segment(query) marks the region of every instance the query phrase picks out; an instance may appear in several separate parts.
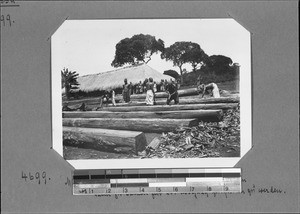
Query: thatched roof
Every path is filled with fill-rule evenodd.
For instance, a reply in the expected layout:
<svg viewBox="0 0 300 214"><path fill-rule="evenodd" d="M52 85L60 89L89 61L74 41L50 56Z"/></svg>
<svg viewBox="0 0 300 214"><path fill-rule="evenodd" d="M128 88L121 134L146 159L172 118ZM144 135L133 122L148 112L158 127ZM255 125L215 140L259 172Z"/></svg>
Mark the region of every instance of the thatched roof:
<svg viewBox="0 0 300 214"><path fill-rule="evenodd" d="M152 68L146 64L139 64L135 65L129 66L114 70L101 73L82 76L78 77L79 89L76 91L80 90L85 92L89 92L99 90L106 90L113 89L121 87L124 83L124 79L127 78L129 84L131 82L135 84L141 81L143 82L146 78L152 77L154 81L159 82L163 79L170 79L170 76L161 73Z"/></svg>

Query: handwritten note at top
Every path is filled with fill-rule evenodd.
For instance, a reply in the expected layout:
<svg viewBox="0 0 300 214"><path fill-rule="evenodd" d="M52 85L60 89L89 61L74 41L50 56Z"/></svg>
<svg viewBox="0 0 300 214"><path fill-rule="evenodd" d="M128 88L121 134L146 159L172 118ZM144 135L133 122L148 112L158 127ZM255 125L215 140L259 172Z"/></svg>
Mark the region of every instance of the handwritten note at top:
<svg viewBox="0 0 300 214"><path fill-rule="evenodd" d="M16 2L15 0L0 0L0 5L2 13L1 12L0 21L0 27L4 28L11 27L12 27L15 22L15 21L10 12L16 8L20 7L19 6Z"/></svg>

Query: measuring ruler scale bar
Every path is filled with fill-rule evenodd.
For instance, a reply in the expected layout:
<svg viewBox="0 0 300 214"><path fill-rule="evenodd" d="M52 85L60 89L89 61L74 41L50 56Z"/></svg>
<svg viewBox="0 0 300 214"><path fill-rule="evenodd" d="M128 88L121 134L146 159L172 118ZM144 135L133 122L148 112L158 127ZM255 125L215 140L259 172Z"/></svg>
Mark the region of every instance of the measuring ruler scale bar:
<svg viewBox="0 0 300 214"><path fill-rule="evenodd" d="M108 170L89 170L75 171L73 178L73 195L90 195L113 194L134 194L157 193L175 193L204 192L219 193L224 192L237 193L241 192L241 169L236 168L214 169L193 168L191 169L128 169L120 170L116 169Z"/></svg>
<svg viewBox="0 0 300 214"><path fill-rule="evenodd" d="M200 190L204 192L208 191L211 192L222 192L224 188L224 182L222 177L189 177L191 178L186 178L187 186L196 187L197 187L197 190Z"/></svg>

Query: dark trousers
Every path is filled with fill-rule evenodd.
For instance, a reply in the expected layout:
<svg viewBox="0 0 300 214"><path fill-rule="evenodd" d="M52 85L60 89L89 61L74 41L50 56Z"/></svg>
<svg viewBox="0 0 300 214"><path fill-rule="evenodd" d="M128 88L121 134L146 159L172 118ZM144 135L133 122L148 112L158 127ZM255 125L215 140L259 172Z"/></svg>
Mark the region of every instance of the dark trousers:
<svg viewBox="0 0 300 214"><path fill-rule="evenodd" d="M168 106L173 99L176 105L177 104L179 103L179 99L178 92L177 92L173 94L167 99L167 104Z"/></svg>

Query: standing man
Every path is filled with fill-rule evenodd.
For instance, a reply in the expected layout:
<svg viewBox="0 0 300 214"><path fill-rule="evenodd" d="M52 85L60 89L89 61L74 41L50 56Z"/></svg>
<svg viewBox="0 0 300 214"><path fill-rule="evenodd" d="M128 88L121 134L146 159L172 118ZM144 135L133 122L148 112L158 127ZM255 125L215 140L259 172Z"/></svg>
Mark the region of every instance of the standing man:
<svg viewBox="0 0 300 214"><path fill-rule="evenodd" d="M113 106L116 106L115 97L115 91L113 89L111 90L112 102Z"/></svg>
<svg viewBox="0 0 300 214"><path fill-rule="evenodd" d="M126 103L130 102L130 86L127 81L127 78L125 78L124 81L123 89L122 93L124 102Z"/></svg>
<svg viewBox="0 0 300 214"><path fill-rule="evenodd" d="M160 86L160 91L165 91L165 84L163 79L161 79Z"/></svg>
<svg viewBox="0 0 300 214"><path fill-rule="evenodd" d="M139 83L139 94L142 94L143 92L143 85L141 81Z"/></svg>
<svg viewBox="0 0 300 214"><path fill-rule="evenodd" d="M129 87L130 85L130 95L133 95L133 85L131 81Z"/></svg>
<svg viewBox="0 0 300 214"><path fill-rule="evenodd" d="M150 76L149 80L150 81L146 83L146 101L145 99L146 105L154 105L155 98L154 87L153 79Z"/></svg>
<svg viewBox="0 0 300 214"><path fill-rule="evenodd" d="M171 80L169 80L171 81L167 84L165 89L168 94L167 103L167 105L170 105L170 103L173 99L175 103L175 104L179 104L178 87L176 82Z"/></svg>

